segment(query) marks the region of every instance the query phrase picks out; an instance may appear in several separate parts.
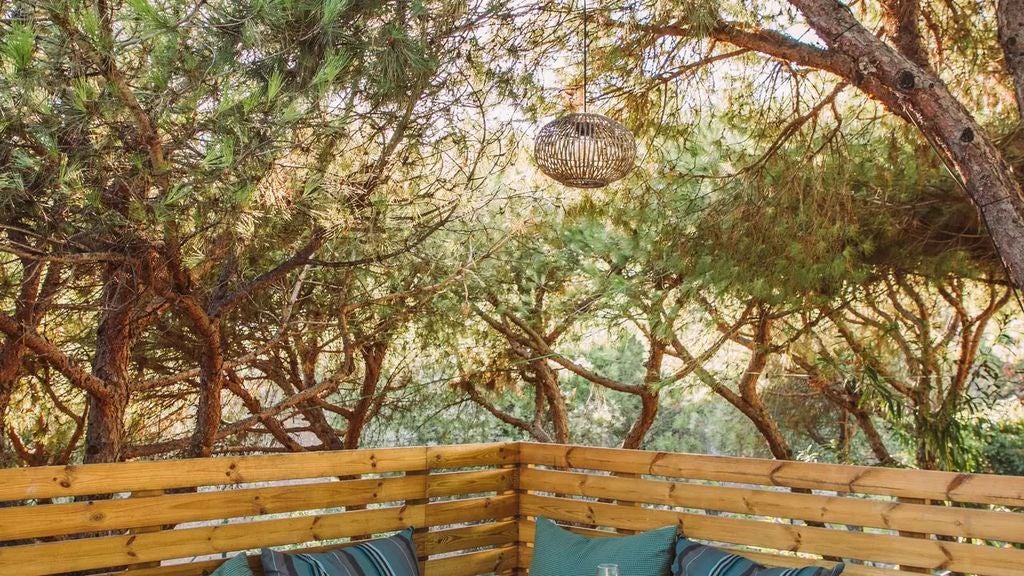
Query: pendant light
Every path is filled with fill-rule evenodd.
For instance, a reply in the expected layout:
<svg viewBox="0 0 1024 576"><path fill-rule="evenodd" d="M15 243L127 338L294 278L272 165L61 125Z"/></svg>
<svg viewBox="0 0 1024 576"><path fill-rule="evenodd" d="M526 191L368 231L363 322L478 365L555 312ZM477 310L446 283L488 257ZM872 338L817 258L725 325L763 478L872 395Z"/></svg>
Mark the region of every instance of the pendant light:
<svg viewBox="0 0 1024 576"><path fill-rule="evenodd" d="M569 113L545 125L538 134L535 141L535 159L542 172L562 184L577 188L600 188L624 177L632 170L636 155L635 138L625 126L601 114L589 113L587 109L588 51L587 18L587 0L583 0L583 113Z"/></svg>

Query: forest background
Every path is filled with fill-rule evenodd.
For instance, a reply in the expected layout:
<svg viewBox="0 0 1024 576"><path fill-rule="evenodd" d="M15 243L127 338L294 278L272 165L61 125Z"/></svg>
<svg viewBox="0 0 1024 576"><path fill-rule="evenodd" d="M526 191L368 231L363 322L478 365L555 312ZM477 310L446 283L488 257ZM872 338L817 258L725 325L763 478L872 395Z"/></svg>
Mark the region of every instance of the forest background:
<svg viewBox="0 0 1024 576"><path fill-rule="evenodd" d="M1016 291L1024 243L1014 244L1014 222L1024 222L1019 176L1024 158L1024 2L951 0L765 1L652 0L591 2L589 106L625 123L638 136L638 166L627 179L595 192L564 189L535 170L530 144L539 125L581 104L581 5L559 1L347 0L0 0L0 465L12 466L513 439L1024 475L1024 312Z"/></svg>

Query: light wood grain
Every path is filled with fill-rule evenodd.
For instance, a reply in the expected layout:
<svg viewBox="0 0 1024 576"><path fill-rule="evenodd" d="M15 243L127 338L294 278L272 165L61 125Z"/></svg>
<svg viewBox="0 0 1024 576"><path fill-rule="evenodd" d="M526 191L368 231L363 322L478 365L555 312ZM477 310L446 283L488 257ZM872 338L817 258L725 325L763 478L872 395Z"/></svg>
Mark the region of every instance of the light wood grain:
<svg viewBox="0 0 1024 576"><path fill-rule="evenodd" d="M410 526L443 525L515 516L514 497L501 496L492 498L478 498L425 505L381 508L331 514L324 514L165 531L145 534L104 537L43 543L0 548L0 566L20 566L20 573L31 575L86 570L230 552L254 548L344 538L361 534L394 531Z"/></svg>
<svg viewBox="0 0 1024 576"><path fill-rule="evenodd" d="M521 475L521 486L527 490L583 496L600 499L625 500L687 508L722 511L743 514L881 528L898 531L921 532L1024 543L1024 514L997 511L946 507L859 498L818 495L745 488L712 486L689 483L624 478L536 469L524 469Z"/></svg>
<svg viewBox="0 0 1024 576"><path fill-rule="evenodd" d="M444 554L489 546L514 547L518 528L513 520L505 522L482 524L431 531L426 535L424 552L428 555ZM109 573L100 576L205 576L211 573L227 559L215 559L149 568L133 568L126 571ZM303 547L297 550L306 553L315 553L355 545L363 541L353 541L339 544ZM262 575L259 554L250 554L248 558L250 567L257 576ZM432 573L444 576L444 572L438 572L437 560L431 561L426 562L426 574Z"/></svg>
<svg viewBox="0 0 1024 576"><path fill-rule="evenodd" d="M34 499L219 485L344 476L416 470L490 466L515 462L518 456L516 444L497 443L454 446L376 449L176 460L0 469L0 501Z"/></svg>
<svg viewBox="0 0 1024 576"><path fill-rule="evenodd" d="M205 557L268 546L299 545L308 550L324 549L322 542L390 532L414 525L427 576L475 576L490 572L523 574L528 565L536 515L579 525L570 529L593 536L618 537L614 531L637 531L674 523L690 537L730 547L764 564L788 567L812 563L830 565L822 556L898 565L902 570L848 564L851 576L892 576L918 568L994 576L1024 575L1024 549L988 545L997 541L1024 542L1024 478L889 469L524 443L471 445L406 448L6 470L0 470L0 500L23 501L25 505L0 508L0 542L45 538L40 544L0 546L0 567L30 575L131 567L130 576L199 576L212 570L224 560L206 560L185 565L156 566L160 561ZM148 497L33 505L36 499L131 493ZM967 539L961 542L906 537L912 534L939 534ZM161 490L222 485L197 492L161 494ZM844 494L792 493L775 487L810 489ZM941 506L941 502L977 503L966 507ZM893 499L928 498L928 504ZM215 525L188 525L225 519ZM595 470L591 473L546 469Z"/></svg>
<svg viewBox="0 0 1024 576"><path fill-rule="evenodd" d="M506 470L491 469L478 471L440 474L327 482L158 496L151 496L141 500L131 499L104 500L0 509L0 541L51 535L59 535L252 516L365 504L376 504L425 497L441 497L506 490L512 484L513 474Z"/></svg>
<svg viewBox="0 0 1024 576"><path fill-rule="evenodd" d="M118 493L145 490L161 490L203 486L223 485L343 476L372 473L396 472L426 468L424 448L398 448L393 449L324 452L257 456L227 457L140 462L23 468L0 470L0 500L17 500Z"/></svg>
<svg viewBox="0 0 1024 576"><path fill-rule="evenodd" d="M897 469L673 453L529 443L520 445L521 463L558 467L623 472L678 478L711 480L723 482L780 486L949 501L1018 506L1024 501L1024 477Z"/></svg>

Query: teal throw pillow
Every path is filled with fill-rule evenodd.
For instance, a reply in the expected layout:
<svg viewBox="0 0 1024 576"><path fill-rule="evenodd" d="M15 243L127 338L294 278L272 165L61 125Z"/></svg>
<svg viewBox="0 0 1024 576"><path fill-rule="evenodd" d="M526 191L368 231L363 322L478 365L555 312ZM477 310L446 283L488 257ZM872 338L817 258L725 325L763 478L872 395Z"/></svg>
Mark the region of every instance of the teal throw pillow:
<svg viewBox="0 0 1024 576"><path fill-rule="evenodd" d="M242 553L227 560L218 567L210 576L255 576L249 566L246 554Z"/></svg>
<svg viewBox="0 0 1024 576"><path fill-rule="evenodd" d="M592 538L573 533L558 526L547 518L537 518L533 555L530 570L530 576L595 576L598 564L618 564L619 576L668 576L677 529L672 526L624 537L600 537Z"/></svg>
<svg viewBox="0 0 1024 576"><path fill-rule="evenodd" d="M844 570L844 564L840 563L831 568L811 566L796 568L768 568L742 556L736 555L715 547L697 543L685 538L679 538L676 544L676 555L672 565L672 576L839 576Z"/></svg>
<svg viewBox="0 0 1024 576"><path fill-rule="evenodd" d="M267 548L261 550L261 562L266 576L419 576L419 565L412 538L414 529L410 528L389 537L372 540L356 545L320 553L281 552Z"/></svg>

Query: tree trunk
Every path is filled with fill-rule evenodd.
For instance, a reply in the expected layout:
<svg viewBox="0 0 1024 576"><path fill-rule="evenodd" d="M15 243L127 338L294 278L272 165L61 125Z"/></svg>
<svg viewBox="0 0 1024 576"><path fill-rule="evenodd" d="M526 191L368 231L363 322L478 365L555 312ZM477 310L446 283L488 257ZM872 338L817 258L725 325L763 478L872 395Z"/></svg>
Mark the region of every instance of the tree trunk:
<svg viewBox="0 0 1024 576"><path fill-rule="evenodd" d="M92 371L94 376L104 383L104 396L90 394L85 459L86 463L121 461L124 444L124 421L129 400L129 368L131 351L137 336L134 324L133 314L138 293L138 288L131 270L132 262L126 262L108 265L104 275L104 286L102 294L102 311L96 337L96 348Z"/></svg>
<svg viewBox="0 0 1024 576"><path fill-rule="evenodd" d="M348 423L344 438L344 449L357 449L364 429L368 421L380 378L387 349L386 343L378 342L363 346L361 351L363 356L364 370L362 385L360 389L360 396L353 408L351 418L348 419Z"/></svg>
<svg viewBox="0 0 1024 576"><path fill-rule="evenodd" d="M1013 81L1018 110L1018 114L1024 116L1024 0L998 0L996 13L998 26L998 36L1004 55L1004 64Z"/></svg>
<svg viewBox="0 0 1024 576"><path fill-rule="evenodd" d="M896 464L896 460L891 455L869 414L863 410L858 410L853 413L868 442L870 448L878 461L878 465L889 466Z"/></svg>
<svg viewBox="0 0 1024 576"><path fill-rule="evenodd" d="M11 394L9 390L0 389L0 469L14 467L16 464L16 459L11 449L8 445L6 430L8 429L7 414L11 398Z"/></svg>
<svg viewBox="0 0 1024 576"><path fill-rule="evenodd" d="M1024 194L1010 167L994 144L960 101L955 98L939 77L888 46L862 25L845 5L835 0L790 0L803 14L812 28L832 49L851 59L855 65L846 68L855 71L848 80L860 86L866 93L882 102L895 113L912 121L926 138L933 143L941 156L958 176L981 215L1013 283L1024 288ZM865 83L866 77L875 81Z"/></svg>
<svg viewBox="0 0 1024 576"><path fill-rule="evenodd" d="M548 364L546 359L532 361L531 366L537 376L538 384L542 388L548 407L548 411L554 433L554 442L564 444L569 443L570 435L568 412L559 384L558 375Z"/></svg>
<svg viewBox="0 0 1024 576"><path fill-rule="evenodd" d="M659 397L657 393L646 388L638 395L641 401L641 410L640 414L631 427L623 441L621 447L629 449L640 449L645 438L656 418L659 404Z"/></svg>
<svg viewBox="0 0 1024 576"><path fill-rule="evenodd" d="M220 332L219 326L209 338L207 343L208 349L203 354L200 364L200 393L197 408L196 425L189 450L191 457L206 457L211 456L222 419L222 410L221 393L224 387L223 360L223 352L221 348Z"/></svg>
<svg viewBox="0 0 1024 576"><path fill-rule="evenodd" d="M221 394L225 383L223 346L220 322L218 318L205 318L203 322L194 323L197 327L203 342L200 343L201 352L200 365L200 391L197 409L196 426L190 444L189 452L192 457L209 457L212 453L222 419L222 407Z"/></svg>
<svg viewBox="0 0 1024 576"><path fill-rule="evenodd" d="M89 395L89 410L87 423L85 463L95 463L116 462L122 460L122 453L124 446L124 423L129 396L126 389L112 390L110 397L105 398Z"/></svg>
<svg viewBox="0 0 1024 576"><path fill-rule="evenodd" d="M344 443L337 431L330 423L322 407L318 406L314 401L310 400L302 403L298 407L300 412L309 425L312 432L320 441L324 449L331 450L339 450L344 449ZM317 385L316 374L316 363L320 353L319 343L314 337L313 342L302 342L300 337L299 344L299 380L296 384L298 388L303 389L311 388Z"/></svg>

